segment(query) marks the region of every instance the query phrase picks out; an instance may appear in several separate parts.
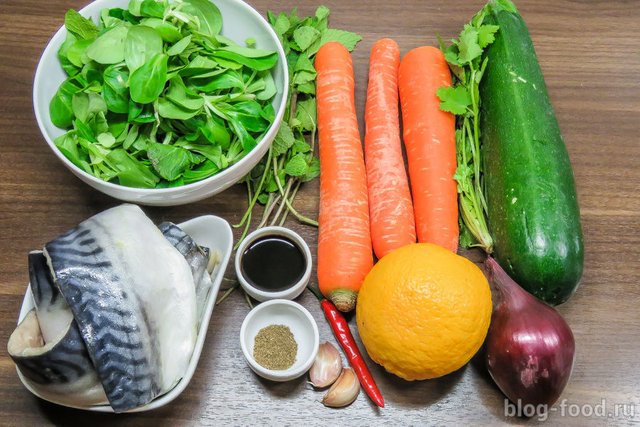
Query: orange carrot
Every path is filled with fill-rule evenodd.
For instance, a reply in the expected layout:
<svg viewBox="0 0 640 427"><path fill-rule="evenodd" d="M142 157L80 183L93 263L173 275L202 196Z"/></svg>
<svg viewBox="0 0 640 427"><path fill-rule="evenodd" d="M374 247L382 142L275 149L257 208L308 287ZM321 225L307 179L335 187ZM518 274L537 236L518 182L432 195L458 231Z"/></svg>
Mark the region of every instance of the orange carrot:
<svg viewBox="0 0 640 427"><path fill-rule="evenodd" d="M453 177L456 169L455 119L453 115L439 109L440 101L436 94L438 87L450 86L452 82L449 69L441 51L433 47L426 46L414 49L405 55L399 67L399 88L403 121L404 142L406 147L418 238L419 242L431 242L457 252L459 231L458 223L457 188Z"/></svg>
<svg viewBox="0 0 640 427"><path fill-rule="evenodd" d="M366 174L354 102L354 77L351 56L344 46L334 41L322 46L316 55L315 64L317 73L316 82L317 114L319 138L320 172L319 234L318 239L317 270L319 287L322 293L342 311L349 311L354 308L357 294L365 277L373 265L373 259L369 223Z"/></svg>
<svg viewBox="0 0 640 427"><path fill-rule="evenodd" d="M371 239L376 256L380 258L397 248L416 242L416 233L413 206L401 146L398 110L398 69L400 62L400 51L396 42L390 39L381 39L373 45L370 58L369 75L369 82L366 101L365 116L366 131L364 140L371 227Z"/></svg>

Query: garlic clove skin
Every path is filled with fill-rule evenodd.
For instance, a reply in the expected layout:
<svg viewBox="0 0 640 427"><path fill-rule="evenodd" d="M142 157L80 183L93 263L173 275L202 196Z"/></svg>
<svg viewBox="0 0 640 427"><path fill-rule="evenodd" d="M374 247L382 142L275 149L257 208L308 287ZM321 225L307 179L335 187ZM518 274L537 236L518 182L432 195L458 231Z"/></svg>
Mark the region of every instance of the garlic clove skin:
<svg viewBox="0 0 640 427"><path fill-rule="evenodd" d="M360 383L354 372L351 368L344 368L339 377L324 396L322 402L325 406L337 408L346 406L352 403L358 396L360 389Z"/></svg>
<svg viewBox="0 0 640 427"><path fill-rule="evenodd" d="M341 357L337 349L330 342L325 342L320 345L314 363L309 372L310 381L314 388L324 388L333 384L338 378L342 371L342 362Z"/></svg>

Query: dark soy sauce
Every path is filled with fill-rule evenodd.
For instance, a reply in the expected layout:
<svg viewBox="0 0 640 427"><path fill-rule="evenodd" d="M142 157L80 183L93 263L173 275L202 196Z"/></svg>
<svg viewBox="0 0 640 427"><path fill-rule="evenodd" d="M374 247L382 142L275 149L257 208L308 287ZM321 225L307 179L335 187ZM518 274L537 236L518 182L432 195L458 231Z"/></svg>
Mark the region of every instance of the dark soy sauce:
<svg viewBox="0 0 640 427"><path fill-rule="evenodd" d="M286 237L273 235L260 238L251 243L243 253L241 263L241 271L246 280L254 287L265 292L277 292L286 290L302 279L306 269L305 257L302 251L296 244Z"/></svg>

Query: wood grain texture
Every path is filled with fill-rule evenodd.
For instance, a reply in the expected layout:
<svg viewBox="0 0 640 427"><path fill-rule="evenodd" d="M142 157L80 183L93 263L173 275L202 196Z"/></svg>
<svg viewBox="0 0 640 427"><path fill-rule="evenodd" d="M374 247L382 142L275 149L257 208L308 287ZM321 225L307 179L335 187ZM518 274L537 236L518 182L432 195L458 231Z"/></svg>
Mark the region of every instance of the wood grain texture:
<svg viewBox="0 0 640 427"><path fill-rule="evenodd" d="M147 425L342 424L353 425L390 424L537 424L539 420L504 416L504 399L477 360L443 379L410 383L398 379L370 363L388 406L378 411L362 392L354 404L344 410L331 410L319 404L323 393L314 391L302 379L284 384L266 382L253 375L244 362L238 340L240 325L249 309L239 292L215 309L198 369L188 389L172 404L150 413L117 416L70 410L38 400L21 386L5 347L15 323L27 280L26 254L87 217L119 202L86 187L60 164L41 138L31 107L32 76L43 48L62 22L65 9L82 7L85 0L2 0L0 8L0 425ZM521 0L518 5L529 27L574 168L585 236L586 268L583 281L575 296L560 308L576 334L577 354L573 376L561 399L566 399L564 417L560 405L548 417L553 424L581 425L622 425L640 422L640 372L637 368L637 356L640 351L640 293L637 282L640 275L640 102L640 10L638 1ZM445 39L453 38L474 12L482 6L482 1L409 0L394 2L379 0L328 1L334 26L358 32L365 37L353 55L356 75L356 104L362 127L369 49L379 37L394 37L404 52L424 44L435 45L437 32ZM182 207L146 209L154 220L170 219L177 222L203 214L217 214L235 224L246 207L244 191L237 185L219 196ZM616 403L634 405L635 417L569 416L570 405L599 405L604 398L609 412ZM309 0L253 0L251 4L263 14L269 9L279 11L298 6L300 14L310 14L319 3ZM312 216L317 213L318 181L303 186L296 207ZM319 326L322 340L334 340L313 297L306 293L298 300L312 312ZM316 230L289 221L287 225L303 234L315 252ZM227 287L235 278L231 270L227 271Z"/></svg>

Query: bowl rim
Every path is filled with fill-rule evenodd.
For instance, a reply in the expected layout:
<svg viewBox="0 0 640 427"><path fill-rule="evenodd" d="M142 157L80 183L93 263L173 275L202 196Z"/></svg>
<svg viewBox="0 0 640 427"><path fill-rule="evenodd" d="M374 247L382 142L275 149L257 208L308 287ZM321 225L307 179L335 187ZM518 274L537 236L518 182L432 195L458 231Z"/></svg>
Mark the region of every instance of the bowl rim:
<svg viewBox="0 0 640 427"><path fill-rule="evenodd" d="M40 132L49 146L57 157L78 176L91 181L108 189L120 191L130 195L153 196L171 195L177 192L194 190L202 187L212 182L222 181L235 170L239 169L242 165L251 161L250 154L267 141L274 138L278 131L286 110L289 91L289 75L287 59L282 44L274 30L264 17L255 9L243 0L225 0L244 10L262 23L270 37L275 42L278 55L278 66L283 68L283 83L282 100L279 106L274 119L268 130L252 150L236 163L210 177L191 183L175 187L159 188L143 188L131 187L102 180L84 171L68 159L56 146L46 129L38 107L37 96L39 92L40 83L45 77L42 59L47 52L53 48L53 44L66 35L67 31L64 23L55 33L48 42L39 59L33 81L32 102L36 119ZM103 2L107 3L111 0L95 0L78 10L81 15L85 16L87 9L102 8L106 6L97 6ZM215 4L214 0L209 0Z"/></svg>
<svg viewBox="0 0 640 427"><path fill-rule="evenodd" d="M251 296L260 301L265 301L273 299L293 299L300 295L304 290L310 279L312 271L313 263L312 255L309 246L302 236L293 230L285 227L277 226L270 226L260 228L255 230L245 237L236 251L234 263L237 278L244 290L248 292ZM245 251L249 245L258 239L267 236L281 236L290 239L301 250L306 264L302 278L284 290L275 292L263 291L253 286L244 276L242 269L242 259Z"/></svg>
<svg viewBox="0 0 640 427"><path fill-rule="evenodd" d="M319 330L316 321L308 310L302 305L290 300L284 299L274 299L259 304L248 313L243 321L240 331L240 343L243 354L247 362L253 371L260 376L266 379L274 381L285 381L292 380L301 376L309 370L315 360L319 347ZM310 356L296 369L292 368L281 370L272 370L264 367L255 361L253 357L250 353L245 342L245 338L248 326L259 312L275 305L287 306L302 313L311 327L311 332L313 336L312 350Z"/></svg>

